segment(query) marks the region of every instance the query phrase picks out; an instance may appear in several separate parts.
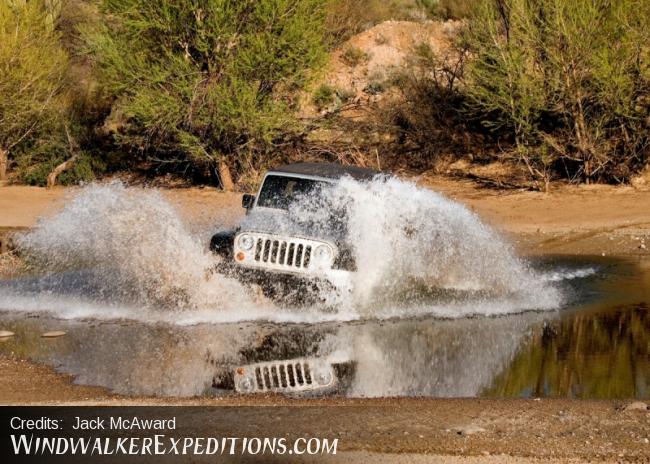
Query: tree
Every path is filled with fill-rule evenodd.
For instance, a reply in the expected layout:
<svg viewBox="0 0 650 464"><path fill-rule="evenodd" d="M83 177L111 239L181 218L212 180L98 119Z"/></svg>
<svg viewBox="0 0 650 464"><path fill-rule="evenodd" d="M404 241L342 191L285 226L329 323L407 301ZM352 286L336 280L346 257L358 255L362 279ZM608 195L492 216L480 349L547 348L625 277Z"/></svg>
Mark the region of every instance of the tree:
<svg viewBox="0 0 650 464"><path fill-rule="evenodd" d="M469 111L494 130L509 131L513 136L518 153L534 177L541 178L548 184L552 169L561 169L568 177L587 181L607 179L622 181L646 162L650 133L647 120L650 107L650 68L648 59L650 22L650 8L647 3L629 0L481 0L470 21L465 38L472 57L467 70L467 93L470 99Z"/></svg>
<svg viewBox="0 0 650 464"><path fill-rule="evenodd" d="M84 32L89 54L95 60L101 83L113 100L111 114L106 123L115 129L114 140L122 149L135 152L161 163L183 164L193 169L216 171L223 186L228 187L231 168L245 170L260 162L260 155L278 146L297 125L293 115L294 98L309 76L309 70L323 62L325 55L324 32L324 0L191 0L180 2L173 0L103 0L102 7L107 22L101 28Z"/></svg>
<svg viewBox="0 0 650 464"><path fill-rule="evenodd" d="M67 52L60 46L58 33L55 27L56 10L61 6L53 0L5 0L0 3L0 180L5 180L10 161L24 149L46 142L61 135L61 129L65 123L68 106L65 84L68 61Z"/></svg>

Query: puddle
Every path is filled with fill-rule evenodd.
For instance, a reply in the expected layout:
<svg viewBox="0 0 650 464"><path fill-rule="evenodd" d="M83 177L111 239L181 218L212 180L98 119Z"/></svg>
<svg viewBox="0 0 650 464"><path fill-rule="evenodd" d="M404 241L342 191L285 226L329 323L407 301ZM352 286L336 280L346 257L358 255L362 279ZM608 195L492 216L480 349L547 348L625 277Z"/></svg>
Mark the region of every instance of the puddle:
<svg viewBox="0 0 650 464"><path fill-rule="evenodd" d="M353 397L396 396L473 397L489 396L512 397L543 397L548 396L594 398L647 397L650 374L650 320L648 310L650 291L650 261L596 258L572 259L557 257L535 263L535 267L565 295L563 307L552 311L534 311L495 316L477 315L447 319L421 309L428 304L444 307L439 295L427 303L426 299L399 310L411 316L385 319L326 320L316 323L278 323L261 321L177 324L169 320L145 320L113 318L101 321L94 317L60 318L61 314L25 308L18 312L10 309L0 312L1 329L14 331L16 336L0 343L0 352L51 365L59 371L75 375L77 383L104 386L122 394L177 396L230 394L213 386L213 380L237 365L254 362L315 356L352 366L338 394ZM48 330L64 330L67 335L54 339L40 338ZM462 304L471 306L471 298Z"/></svg>

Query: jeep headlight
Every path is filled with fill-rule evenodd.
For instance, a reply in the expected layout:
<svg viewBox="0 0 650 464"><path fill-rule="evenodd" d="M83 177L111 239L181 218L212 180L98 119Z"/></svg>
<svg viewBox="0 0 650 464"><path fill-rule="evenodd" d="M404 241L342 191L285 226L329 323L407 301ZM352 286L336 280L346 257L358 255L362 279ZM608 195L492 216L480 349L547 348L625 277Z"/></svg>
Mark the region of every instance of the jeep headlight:
<svg viewBox="0 0 650 464"><path fill-rule="evenodd" d="M332 261L333 255L333 250L329 245L323 244L315 248L314 253L314 258L317 262L322 263L328 263Z"/></svg>
<svg viewBox="0 0 650 464"><path fill-rule="evenodd" d="M331 384L334 380L334 378L331 366L324 365L318 367L315 371L314 376L316 383L322 386L327 386Z"/></svg>
<svg viewBox="0 0 650 464"><path fill-rule="evenodd" d="M254 245L254 240L252 236L246 234L242 234L238 239L238 244L241 249L245 251L248 251L252 249Z"/></svg>
<svg viewBox="0 0 650 464"><path fill-rule="evenodd" d="M240 379L239 380L237 384L238 390L243 393L249 393L253 391L254 387L253 379L249 376L245 376Z"/></svg>

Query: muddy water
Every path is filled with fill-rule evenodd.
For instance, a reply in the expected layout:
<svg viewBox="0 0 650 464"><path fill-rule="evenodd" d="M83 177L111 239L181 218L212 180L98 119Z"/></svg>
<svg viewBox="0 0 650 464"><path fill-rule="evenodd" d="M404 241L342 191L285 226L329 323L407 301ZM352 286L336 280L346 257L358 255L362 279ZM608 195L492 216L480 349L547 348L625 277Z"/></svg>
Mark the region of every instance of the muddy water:
<svg viewBox="0 0 650 464"><path fill-rule="evenodd" d="M565 302L560 310L492 316L477 316L448 319L431 316L286 324L258 322L176 324L166 321L82 318L62 319L46 311L1 309L0 326L17 334L13 338L0 342L1 352L45 363L62 372L75 374L77 383L104 386L123 394L183 396L231 394L213 387L213 379L243 363L314 356L351 366L339 394L349 396L401 396L470 397L481 396L538 397L551 396L593 398L648 397L650 377L650 261L595 258L547 258L534 264L551 282L557 274L556 286L563 293ZM39 337L46 330L65 330L67 335L53 340ZM432 295L430 303L419 299L418 304L440 305L440 295Z"/></svg>

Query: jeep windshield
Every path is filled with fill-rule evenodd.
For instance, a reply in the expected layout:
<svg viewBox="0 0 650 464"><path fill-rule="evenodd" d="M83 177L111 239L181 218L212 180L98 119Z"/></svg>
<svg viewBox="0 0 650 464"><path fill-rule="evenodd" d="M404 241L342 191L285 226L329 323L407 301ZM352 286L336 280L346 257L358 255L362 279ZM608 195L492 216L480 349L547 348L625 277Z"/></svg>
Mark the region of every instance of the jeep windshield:
<svg viewBox="0 0 650 464"><path fill-rule="evenodd" d="M304 178L276 175L268 175L260 191L257 206L261 207L279 209L287 211L292 221L303 226L308 230L319 231L326 234L340 236L346 234L347 215L344 207L336 206L323 193L326 189L334 187L331 182ZM295 211L291 206L302 205Z"/></svg>
<svg viewBox="0 0 650 464"><path fill-rule="evenodd" d="M303 198L318 195L324 187L331 186L329 182L310 179L276 175L268 175L260 191L257 206L261 207L281 209L287 210L291 204Z"/></svg>

